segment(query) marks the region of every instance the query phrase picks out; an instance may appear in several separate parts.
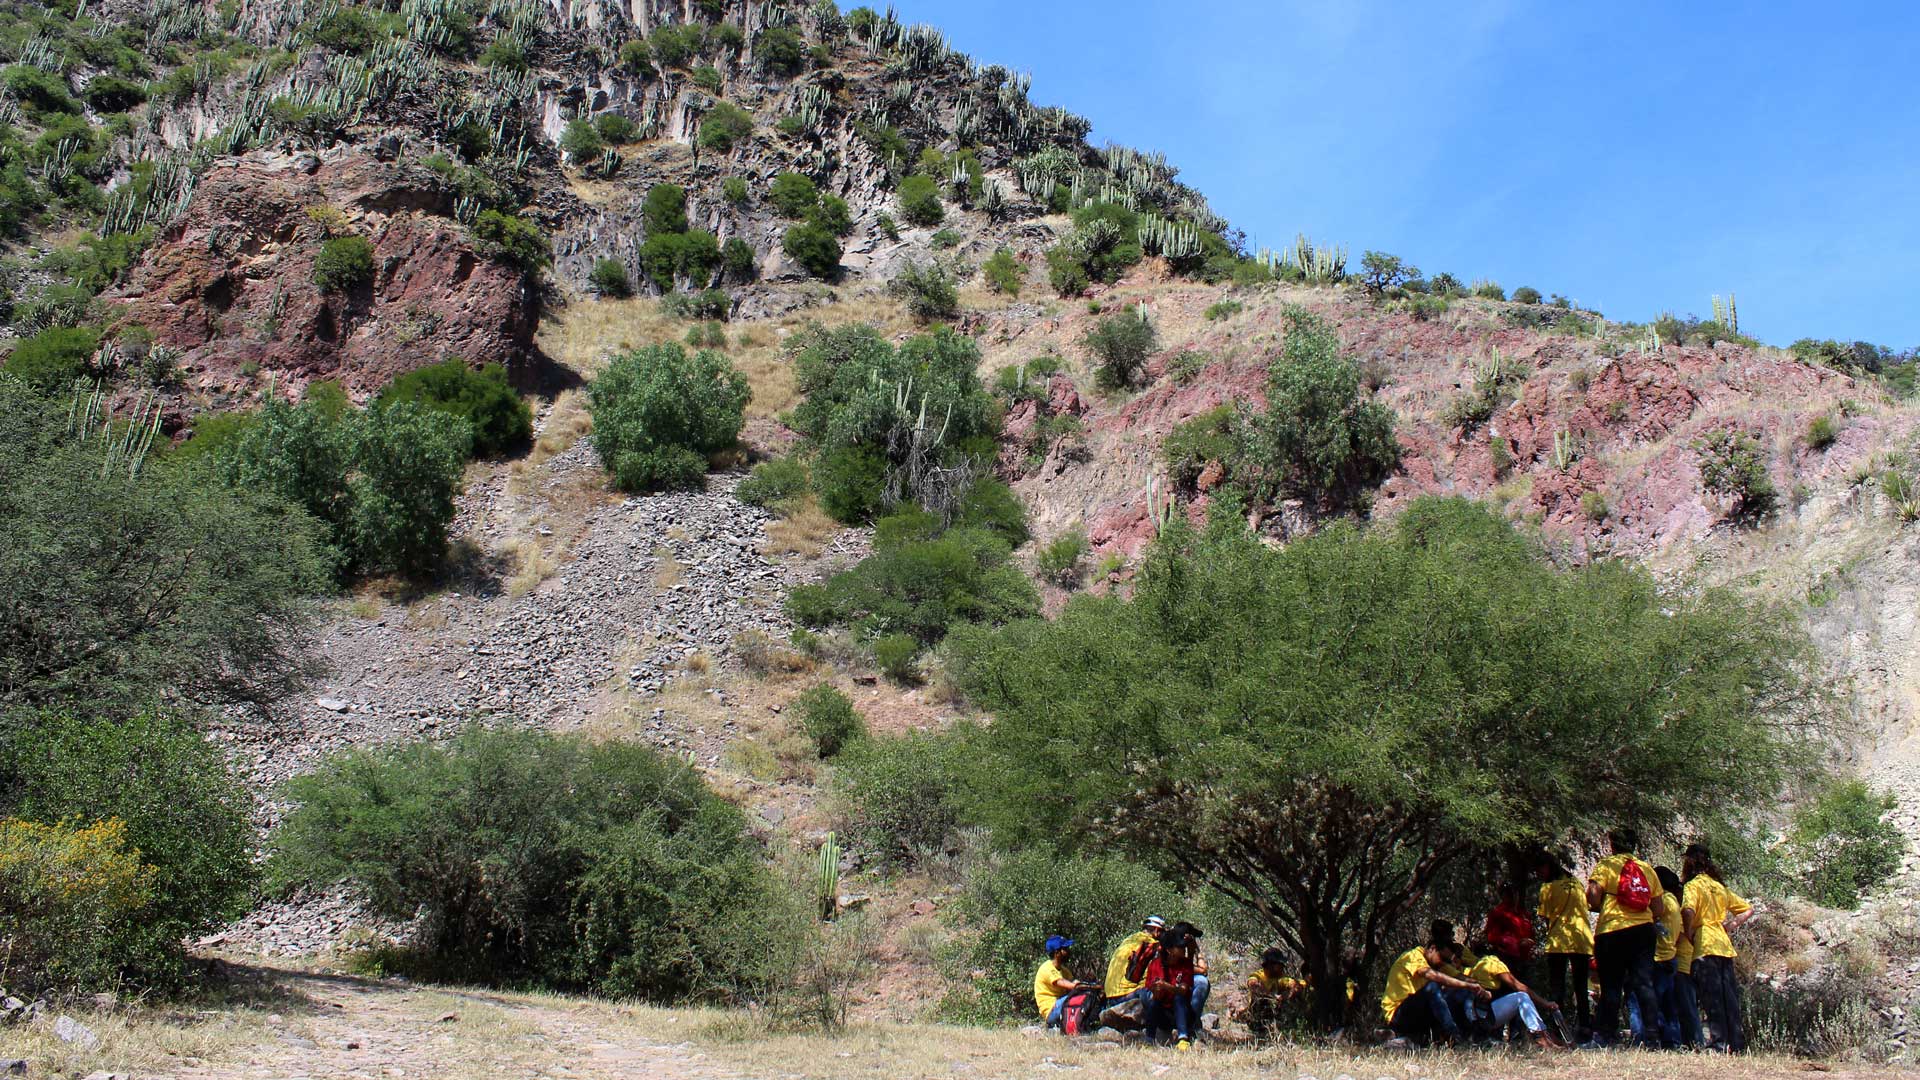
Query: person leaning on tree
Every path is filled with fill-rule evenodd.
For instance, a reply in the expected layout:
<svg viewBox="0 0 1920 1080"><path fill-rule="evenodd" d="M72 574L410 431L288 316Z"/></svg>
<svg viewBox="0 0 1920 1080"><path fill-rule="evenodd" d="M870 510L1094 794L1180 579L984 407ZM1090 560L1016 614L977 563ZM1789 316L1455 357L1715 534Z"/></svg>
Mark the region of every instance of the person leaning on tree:
<svg viewBox="0 0 1920 1080"><path fill-rule="evenodd" d="M1594 954L1602 993L1593 1042L1598 1047L1610 1046L1617 1040L1624 996L1631 993L1643 1018L1657 1018L1659 1013L1653 987L1653 969L1657 935L1653 909L1663 892L1652 864L1634 855L1638 833L1625 827L1608 833L1612 854L1598 863L1586 883L1589 908L1599 913L1594 940ZM1646 1023L1642 1038L1664 1044L1665 1040L1655 1022Z"/></svg>

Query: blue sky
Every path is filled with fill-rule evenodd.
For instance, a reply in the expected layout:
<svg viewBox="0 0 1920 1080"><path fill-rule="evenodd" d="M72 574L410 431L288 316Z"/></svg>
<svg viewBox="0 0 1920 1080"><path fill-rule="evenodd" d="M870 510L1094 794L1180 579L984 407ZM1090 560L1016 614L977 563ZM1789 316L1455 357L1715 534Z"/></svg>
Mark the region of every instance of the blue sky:
<svg viewBox="0 0 1920 1080"><path fill-rule="evenodd" d="M1397 253L1423 269L1564 293L1617 319L1647 320L1663 311L1709 315L1713 294L1737 293L1742 330L1778 345L1805 336L1859 339L1906 349L1920 344L1920 5L1885 3L1413 3L1085 0L895 0L902 20L935 23L978 60L1033 73L1035 103L1061 105L1093 121L1093 137L1160 151L1257 245L1281 246L1300 231L1321 240Z"/></svg>

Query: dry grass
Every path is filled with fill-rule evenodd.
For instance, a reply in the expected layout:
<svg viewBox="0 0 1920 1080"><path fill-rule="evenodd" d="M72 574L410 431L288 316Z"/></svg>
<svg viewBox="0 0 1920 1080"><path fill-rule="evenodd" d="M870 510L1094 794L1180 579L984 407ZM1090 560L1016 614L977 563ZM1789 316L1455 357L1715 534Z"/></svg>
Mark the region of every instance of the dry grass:
<svg viewBox="0 0 1920 1080"><path fill-rule="evenodd" d="M697 651L688 655L682 663L683 670L698 675L704 675L710 672L712 668L711 658L703 651Z"/></svg>
<svg viewBox="0 0 1920 1080"><path fill-rule="evenodd" d="M813 496L809 495L791 505L783 517L767 525L768 540L761 548L762 554L772 557L795 555L810 559L819 557L826 547L841 530L842 526L822 510Z"/></svg>
<svg viewBox="0 0 1920 1080"><path fill-rule="evenodd" d="M655 587L659 589L670 589L682 583L685 576L683 567L674 557L671 551L663 547L654 549L653 554L659 561L654 573L653 579Z"/></svg>
<svg viewBox="0 0 1920 1080"><path fill-rule="evenodd" d="M382 608L378 599L366 596L361 596L353 599L347 606L348 612L355 617L365 620L376 619L381 613Z"/></svg>
<svg viewBox="0 0 1920 1080"><path fill-rule="evenodd" d="M556 554L546 550L536 536L520 535L503 542L496 550L512 567L506 586L507 594L515 599L534 590L557 570L560 560Z"/></svg>
<svg viewBox="0 0 1920 1080"><path fill-rule="evenodd" d="M613 353L681 338L683 323L661 311L659 301L653 298L576 300L541 322L536 338L539 345L554 361L586 377L600 370Z"/></svg>

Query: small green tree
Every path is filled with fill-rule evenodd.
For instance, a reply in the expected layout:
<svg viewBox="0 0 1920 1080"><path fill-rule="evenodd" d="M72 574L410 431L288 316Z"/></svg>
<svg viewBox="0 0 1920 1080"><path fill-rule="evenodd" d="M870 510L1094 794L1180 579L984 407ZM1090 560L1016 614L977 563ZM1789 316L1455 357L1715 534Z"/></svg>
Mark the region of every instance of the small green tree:
<svg viewBox="0 0 1920 1080"><path fill-rule="evenodd" d="M1341 966L1351 951L1374 976L1439 875L1510 845L1557 844L1623 824L1665 834L1681 828L1670 793L1691 792L1686 814L1697 820L1772 802L1813 756L1825 717L1817 656L1794 614L1722 589L1669 589L1630 564L1606 561L1566 570L1497 512L1465 500L1423 499L1366 532L1345 523L1271 550L1233 516L1218 516L1204 534L1173 521L1126 598L1078 596L1057 619L1018 622L997 631L960 627L948 640L950 666L970 699L995 717L979 736L978 808L1004 846L1066 841L1078 852L1131 852L1236 901L1298 955L1315 988L1312 1017L1329 1029L1349 1012Z"/></svg>
<svg viewBox="0 0 1920 1080"><path fill-rule="evenodd" d="M744 422L744 409L751 395L746 378L718 352L703 350L690 356L677 342L645 347L618 356L588 387L589 405L594 422L594 443L599 456L619 487L630 491L698 486L706 470L708 454L734 445Z"/></svg>
<svg viewBox="0 0 1920 1080"><path fill-rule="evenodd" d="M589 283L600 295L611 298L624 298L632 295L632 283L625 264L618 259L604 258L596 261L589 275Z"/></svg>
<svg viewBox="0 0 1920 1080"><path fill-rule="evenodd" d="M921 324L958 317L960 308L958 290L952 270L938 259L923 262L909 258L888 284L888 293L904 300L912 317Z"/></svg>
<svg viewBox="0 0 1920 1080"><path fill-rule="evenodd" d="M981 270L983 277L991 289L1006 295L1017 296L1026 277L1025 269L1017 260L1010 249L1000 247L982 265Z"/></svg>
<svg viewBox="0 0 1920 1080"><path fill-rule="evenodd" d="M796 699L794 706L799 715L802 727L821 758L832 758L855 741L867 737L866 725L846 695L828 683L819 683L805 691Z"/></svg>
<svg viewBox="0 0 1920 1080"><path fill-rule="evenodd" d="M938 225L944 220L944 207L941 201L938 185L933 178L915 173L902 180L896 193L901 218L911 224L926 227Z"/></svg>
<svg viewBox="0 0 1920 1080"><path fill-rule="evenodd" d="M642 220L644 233L649 237L671 233L685 233L688 229L685 189L677 184L664 183L651 186L642 202Z"/></svg>
<svg viewBox="0 0 1920 1080"><path fill-rule="evenodd" d="M431 410L461 419L470 426L473 454L493 457L527 445L532 435L531 409L509 385L505 367L495 362L472 368L456 357L397 376L376 399L377 408L400 402L412 402Z"/></svg>
<svg viewBox="0 0 1920 1080"><path fill-rule="evenodd" d="M522 218L491 209L480 211L472 226L472 233L482 251L519 268L527 275L535 274L552 260L549 241L537 226Z"/></svg>
<svg viewBox="0 0 1920 1080"><path fill-rule="evenodd" d="M593 162L603 154L605 147L598 129L592 121L582 117L570 122L564 130L560 142L561 148L576 165Z"/></svg>
<svg viewBox="0 0 1920 1080"><path fill-rule="evenodd" d="M336 237L325 241L316 257L312 273L312 281L324 292L346 292L372 281L375 272L374 251L372 244L364 237L351 235Z"/></svg>
<svg viewBox="0 0 1920 1080"><path fill-rule="evenodd" d="M1521 304L1534 305L1540 304L1543 298L1541 293L1536 289L1530 286L1522 286L1514 289L1511 298L1513 302Z"/></svg>
<svg viewBox="0 0 1920 1080"><path fill-rule="evenodd" d="M787 228L782 240L782 251L816 278L832 278L838 271L842 250L836 238L829 230L813 223L804 223Z"/></svg>
<svg viewBox="0 0 1920 1080"><path fill-rule="evenodd" d="M701 120L698 139L699 148L724 153L730 152L735 144L748 138L753 134L755 127L752 114L725 100L716 102L714 106Z"/></svg>
<svg viewBox="0 0 1920 1080"><path fill-rule="evenodd" d="M446 549L447 530L457 510L455 501L472 443L472 430L466 420L453 413L403 400L353 414L346 423L351 466L345 489L350 508L348 521L355 567L363 573L393 573L420 578L438 567Z"/></svg>
<svg viewBox="0 0 1920 1080"><path fill-rule="evenodd" d="M1898 805L1891 793L1872 789L1862 780L1841 780L1828 786L1792 815L1784 847L1785 860L1798 877L1798 886L1807 897L1829 907L1855 909L1864 895L1889 879L1899 870L1907 845L1904 835L1887 817Z"/></svg>
<svg viewBox="0 0 1920 1080"><path fill-rule="evenodd" d="M1281 353L1268 364L1267 411L1248 425L1243 437L1244 471L1258 498L1269 501L1286 492L1323 506L1347 505L1359 501L1390 474L1400 460L1392 410L1365 395L1358 364L1341 354L1338 336L1329 324L1300 308L1290 308L1285 315L1285 337Z"/></svg>
<svg viewBox="0 0 1920 1080"><path fill-rule="evenodd" d="M796 30L791 27L779 26L764 30L756 37L754 45L754 59L764 71L781 76L792 76L805 69L807 58L806 46Z"/></svg>
<svg viewBox="0 0 1920 1080"><path fill-rule="evenodd" d="M1157 331L1143 312L1127 309L1103 319L1086 333L1082 340L1083 346L1098 365L1098 380L1102 386L1111 389L1125 389L1134 386L1158 342Z"/></svg>
<svg viewBox="0 0 1920 1080"><path fill-rule="evenodd" d="M56 327L48 328L19 342L7 359L4 368L6 374L44 391L65 390L85 374L100 344L100 332L92 327Z"/></svg>
<svg viewBox="0 0 1920 1080"><path fill-rule="evenodd" d="M1769 473L1767 452L1760 440L1750 433L1735 429L1716 429L1705 434L1693 443L1704 490L1733 500L1731 516L1737 520L1755 519L1769 514L1777 504L1777 493Z"/></svg>
<svg viewBox="0 0 1920 1080"><path fill-rule="evenodd" d="M813 180L802 174L787 171L776 176L769 190L768 200L782 216L794 219L803 219L818 206L819 192Z"/></svg>
<svg viewBox="0 0 1920 1080"><path fill-rule="evenodd" d="M1376 298L1419 278L1421 274L1417 268L1390 254L1369 250L1363 254L1361 279L1363 286L1369 294Z"/></svg>

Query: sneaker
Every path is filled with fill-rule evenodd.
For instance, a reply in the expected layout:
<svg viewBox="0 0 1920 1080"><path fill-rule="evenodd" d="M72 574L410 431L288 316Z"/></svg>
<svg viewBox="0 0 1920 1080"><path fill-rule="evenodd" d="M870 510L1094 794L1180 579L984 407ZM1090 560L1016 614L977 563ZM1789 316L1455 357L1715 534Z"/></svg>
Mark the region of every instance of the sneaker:
<svg viewBox="0 0 1920 1080"><path fill-rule="evenodd" d="M1180 1039L1176 1044L1176 1049L1182 1051L1190 1050L1192 1045L1190 1040L1186 1039Z"/></svg>

